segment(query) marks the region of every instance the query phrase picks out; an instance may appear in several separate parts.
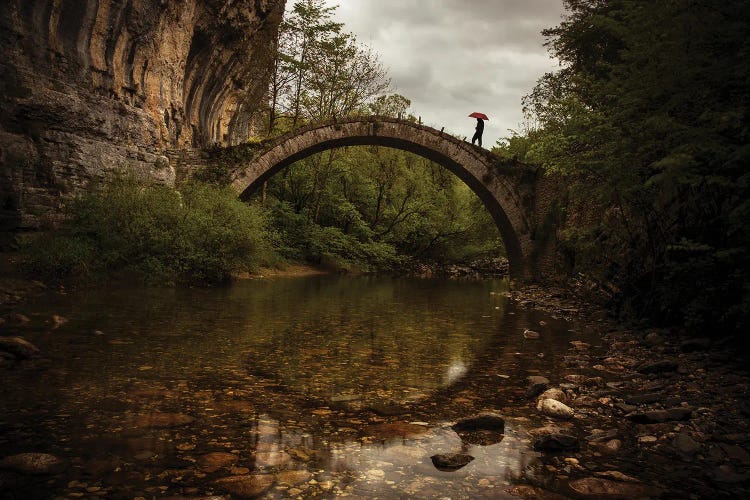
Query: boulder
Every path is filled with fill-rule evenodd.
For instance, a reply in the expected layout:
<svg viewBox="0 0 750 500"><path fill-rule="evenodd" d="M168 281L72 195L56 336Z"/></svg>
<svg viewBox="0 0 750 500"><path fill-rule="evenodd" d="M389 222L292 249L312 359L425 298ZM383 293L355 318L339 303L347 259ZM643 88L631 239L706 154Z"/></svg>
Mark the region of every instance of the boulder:
<svg viewBox="0 0 750 500"><path fill-rule="evenodd" d="M601 478L590 477L571 481L569 484L570 488L578 494L588 498L604 498L608 497L623 498L640 498L649 495L648 488L639 483L613 481Z"/></svg>
<svg viewBox="0 0 750 500"><path fill-rule="evenodd" d="M685 458L689 458L696 454L700 449L701 445L690 437L690 435L684 431L676 435L672 443L676 451Z"/></svg>
<svg viewBox="0 0 750 500"><path fill-rule="evenodd" d="M233 465L237 462L239 457L237 455L225 452L212 452L198 457L197 462L201 469L209 473L214 472L224 467L227 467Z"/></svg>
<svg viewBox="0 0 750 500"><path fill-rule="evenodd" d="M557 388L550 388L545 391L539 396L539 400L546 399L551 399L559 401L563 403L567 401L567 396L565 392L561 389Z"/></svg>

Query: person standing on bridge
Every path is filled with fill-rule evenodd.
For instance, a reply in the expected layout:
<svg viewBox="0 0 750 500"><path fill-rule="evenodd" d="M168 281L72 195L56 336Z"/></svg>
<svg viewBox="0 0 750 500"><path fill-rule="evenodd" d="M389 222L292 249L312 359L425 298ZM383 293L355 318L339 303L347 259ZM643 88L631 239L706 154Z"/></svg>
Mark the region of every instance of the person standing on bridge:
<svg viewBox="0 0 750 500"><path fill-rule="evenodd" d="M472 143L473 145L477 140L480 147L482 146L482 136L484 129L484 120L488 120L488 116L482 113L475 112L468 116L477 119L477 122L474 135L472 138Z"/></svg>

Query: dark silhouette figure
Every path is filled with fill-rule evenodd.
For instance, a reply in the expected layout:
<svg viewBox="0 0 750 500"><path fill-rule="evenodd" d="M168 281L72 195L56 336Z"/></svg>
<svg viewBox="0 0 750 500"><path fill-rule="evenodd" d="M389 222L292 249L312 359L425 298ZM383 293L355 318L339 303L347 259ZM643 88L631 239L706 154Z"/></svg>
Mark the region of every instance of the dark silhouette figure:
<svg viewBox="0 0 750 500"><path fill-rule="evenodd" d="M481 148L482 144L482 136L484 128L484 122L481 118L477 118L476 132L472 138L472 144L474 144L478 139L478 144Z"/></svg>

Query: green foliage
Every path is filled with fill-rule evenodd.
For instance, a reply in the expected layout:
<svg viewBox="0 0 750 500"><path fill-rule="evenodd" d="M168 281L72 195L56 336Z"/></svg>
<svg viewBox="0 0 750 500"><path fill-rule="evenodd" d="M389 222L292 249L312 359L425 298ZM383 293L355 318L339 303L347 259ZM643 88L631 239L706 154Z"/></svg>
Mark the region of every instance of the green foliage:
<svg viewBox="0 0 750 500"><path fill-rule="evenodd" d="M128 178L108 182L76 199L67 207L68 217L60 231L28 237L22 246L29 270L39 275L51 278L63 278L73 275L94 279L107 276L131 276L147 282L164 282L185 281L193 283L216 283L227 280L233 272L249 270L272 259L264 217L256 207L241 203L232 189L222 189L199 183L186 184L180 191L161 185L145 185Z"/></svg>
<svg viewBox="0 0 750 500"><path fill-rule="evenodd" d="M545 32L550 50L562 63L562 70L544 76L524 103L529 119L537 125L500 143L498 148L503 154L545 166L549 171L567 177L571 190L571 207L579 213L578 227L563 234L566 246L578 269L615 284L622 291L619 304L633 316L648 315L663 322L687 324L692 330L740 331L748 325L750 266L750 237L747 230L749 187L747 168L749 157L750 39L750 5L746 2L697 2L686 0L665 2L568 0L569 16L558 26Z"/></svg>
<svg viewBox="0 0 750 500"><path fill-rule="evenodd" d="M501 253L502 247L496 226L478 198L456 177L441 167L412 154L381 147L356 147L326 152L299 162L269 181L269 204L272 208L274 226L279 236L280 251L286 258L307 260L313 262L340 262L367 270L383 270L403 266L406 260L414 258L445 263L466 262L476 258Z"/></svg>

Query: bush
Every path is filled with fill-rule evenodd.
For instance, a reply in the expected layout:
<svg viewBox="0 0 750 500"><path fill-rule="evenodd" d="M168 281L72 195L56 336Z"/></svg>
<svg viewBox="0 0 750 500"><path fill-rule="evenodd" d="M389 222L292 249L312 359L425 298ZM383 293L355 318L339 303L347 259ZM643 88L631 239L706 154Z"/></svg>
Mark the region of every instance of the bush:
<svg viewBox="0 0 750 500"><path fill-rule="evenodd" d="M232 273L250 270L274 259L264 217L256 207L242 203L230 188L221 188L199 183L188 183L179 190L159 185L145 185L130 178L119 178L99 186L71 202L66 208L67 219L60 231L30 236L21 243L28 271L43 277L56 279L75 275L90 278L133 276L147 282L168 282L217 283L229 279Z"/></svg>

